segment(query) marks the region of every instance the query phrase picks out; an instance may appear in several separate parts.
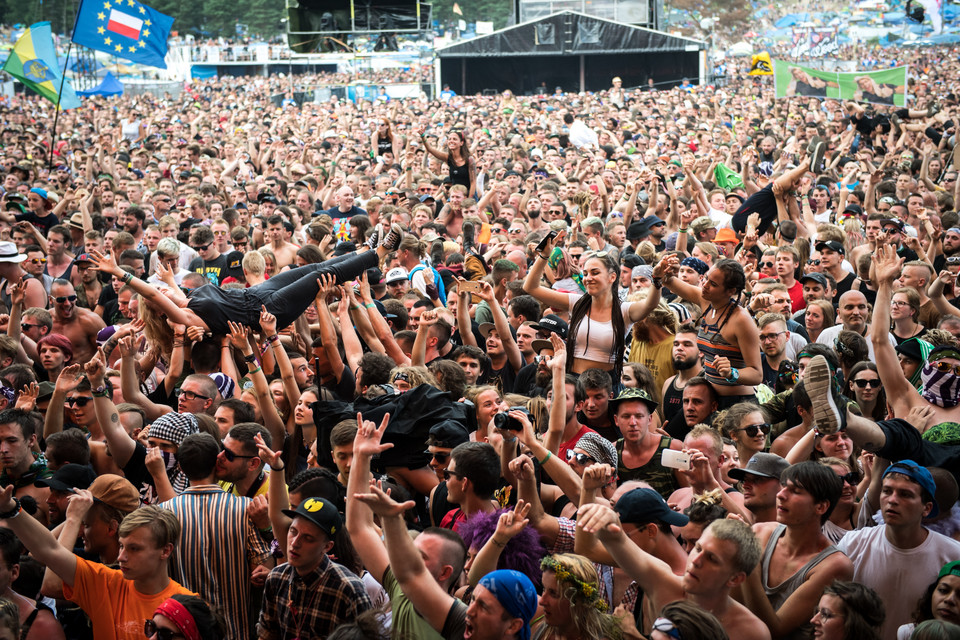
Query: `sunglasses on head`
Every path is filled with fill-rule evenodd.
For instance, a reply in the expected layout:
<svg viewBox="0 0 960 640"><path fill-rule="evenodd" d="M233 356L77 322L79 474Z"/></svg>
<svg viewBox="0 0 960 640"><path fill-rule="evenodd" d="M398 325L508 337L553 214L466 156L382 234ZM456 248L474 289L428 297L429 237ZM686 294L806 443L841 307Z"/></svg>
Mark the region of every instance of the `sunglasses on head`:
<svg viewBox="0 0 960 640"><path fill-rule="evenodd" d="M881 386L881 380L878 378L874 379L859 379L852 381L858 388L863 389L869 386L871 388L877 388Z"/></svg>
<svg viewBox="0 0 960 640"><path fill-rule="evenodd" d="M72 294L74 295L54 297L55 303L62 304L69 301L71 303L77 300L77 294Z"/></svg>
<svg viewBox="0 0 960 640"><path fill-rule="evenodd" d="M743 431L750 437L755 437L759 434L768 435L770 432L772 424L768 423L762 423L758 424L752 425L736 429L738 431Z"/></svg>
<svg viewBox="0 0 960 640"><path fill-rule="evenodd" d="M427 450L423 453L429 456L439 464L445 464L450 455L450 452L432 452Z"/></svg>
<svg viewBox="0 0 960 640"><path fill-rule="evenodd" d="M155 636L160 640L174 640L185 637L181 632L172 630L159 628L152 619L146 619L144 625L144 631L145 637L150 638Z"/></svg>
<svg viewBox="0 0 960 640"><path fill-rule="evenodd" d="M946 263L949 264L953 265L960 264L960 256L951 256L946 258Z"/></svg>
<svg viewBox="0 0 960 640"><path fill-rule="evenodd" d="M566 453L566 458L568 462L576 461L577 464L584 466L590 463L594 463L596 462L593 458L586 454L582 453L577 453L572 450L568 449Z"/></svg>
<svg viewBox="0 0 960 640"><path fill-rule="evenodd" d="M660 632L676 640L683 640L679 630L673 622L668 619L660 617L656 619L652 625L652 629Z"/></svg>
<svg viewBox="0 0 960 640"><path fill-rule="evenodd" d="M78 397L68 398L65 400L66 404L72 407L75 406L82 408L91 402L95 398L91 397L82 396Z"/></svg>

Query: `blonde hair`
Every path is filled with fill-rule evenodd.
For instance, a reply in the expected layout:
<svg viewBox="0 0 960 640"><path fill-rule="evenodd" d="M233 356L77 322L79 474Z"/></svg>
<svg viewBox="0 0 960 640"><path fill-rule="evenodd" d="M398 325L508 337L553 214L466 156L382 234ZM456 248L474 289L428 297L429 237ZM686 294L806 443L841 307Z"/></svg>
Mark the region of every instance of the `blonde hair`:
<svg viewBox="0 0 960 640"><path fill-rule="evenodd" d="M428 384L435 387L440 386L433 375L425 366L401 366L392 368L390 376L391 385L398 375L405 375L408 379L407 381L412 389L423 384Z"/></svg>
<svg viewBox="0 0 960 640"><path fill-rule="evenodd" d="M540 564L544 573L553 573L558 583L559 596L569 601L571 618L579 635L586 638L603 638L614 640L622 637L622 631L616 618L603 611L608 607L601 593L602 584L598 573L592 562L583 556L570 553L548 555ZM546 625L544 633L540 636L541 640L550 640L566 637L570 630Z"/></svg>
<svg viewBox="0 0 960 640"><path fill-rule="evenodd" d="M253 251L244 255L242 262L242 270L256 276L261 276L264 274L266 267L266 262L263 255L258 251Z"/></svg>

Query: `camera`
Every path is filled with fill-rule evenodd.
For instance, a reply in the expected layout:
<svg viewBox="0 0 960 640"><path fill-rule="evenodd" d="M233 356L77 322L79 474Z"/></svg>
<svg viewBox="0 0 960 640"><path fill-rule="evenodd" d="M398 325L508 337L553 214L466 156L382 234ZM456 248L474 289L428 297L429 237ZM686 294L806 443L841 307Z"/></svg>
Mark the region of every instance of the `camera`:
<svg viewBox="0 0 960 640"><path fill-rule="evenodd" d="M507 414L511 411L519 411L525 415L532 421L532 417L528 410L522 406L514 406L508 408L507 412L502 412L495 415L493 419L495 428L503 430L522 431L524 426L516 419Z"/></svg>

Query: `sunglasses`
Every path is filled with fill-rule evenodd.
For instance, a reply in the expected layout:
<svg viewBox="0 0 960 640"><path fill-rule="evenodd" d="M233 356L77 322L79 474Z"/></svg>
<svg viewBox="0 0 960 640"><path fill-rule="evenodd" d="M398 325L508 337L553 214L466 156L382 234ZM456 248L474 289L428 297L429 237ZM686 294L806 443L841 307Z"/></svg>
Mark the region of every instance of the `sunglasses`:
<svg viewBox="0 0 960 640"><path fill-rule="evenodd" d="M180 388L174 388L174 395L178 398L182 396L188 400L197 400L195 399L211 400L211 398L194 392L189 390L185 390Z"/></svg>
<svg viewBox="0 0 960 640"><path fill-rule="evenodd" d="M62 304L68 302L75 302L77 299L77 294L72 294L74 295L54 297L55 303Z"/></svg>
<svg viewBox="0 0 960 640"><path fill-rule="evenodd" d="M205 251L210 247L210 243L207 244L194 246L192 247L194 250L198 252Z"/></svg>
<svg viewBox="0 0 960 640"><path fill-rule="evenodd" d="M857 471L852 471L848 473L840 476L838 476L841 481L849 485L853 486L857 486L862 479L860 475Z"/></svg>
<svg viewBox="0 0 960 640"><path fill-rule="evenodd" d="M775 263L772 261L765 261L760 263L761 268L771 268L775 266Z"/></svg>
<svg viewBox="0 0 960 640"><path fill-rule="evenodd" d="M525 229L519 228L512 228L508 230L508 233L515 234L523 233Z"/></svg>
<svg viewBox="0 0 960 640"><path fill-rule="evenodd" d="M47 260L46 258L32 258L28 261L33 264L44 264L48 261Z"/></svg>
<svg viewBox="0 0 960 640"><path fill-rule="evenodd" d="M596 461L591 457L586 454L580 453L576 453L572 450L567 450L566 454L566 458L568 462L576 461L577 464L584 466L590 463L595 463Z"/></svg>
<svg viewBox="0 0 960 640"><path fill-rule="evenodd" d="M652 625L652 629L660 632L676 640L682 640L682 636L674 623L668 619L660 617L656 619Z"/></svg>
<svg viewBox="0 0 960 640"><path fill-rule="evenodd" d="M806 262L807 265L818 266L822 263L820 259L808 259Z"/></svg>
<svg viewBox="0 0 960 640"><path fill-rule="evenodd" d="M960 365L954 365L944 361L938 361L936 362L929 363L929 365L941 373L945 373L952 372L957 375L960 375Z"/></svg>
<svg viewBox="0 0 960 640"><path fill-rule="evenodd" d="M439 464L445 464L451 454L447 452L431 452L427 450L423 452L423 453L429 456Z"/></svg>
<svg viewBox="0 0 960 640"><path fill-rule="evenodd" d="M42 325L37 324L21 323L21 327L22 331L27 331L31 329L32 328L37 328L41 326Z"/></svg>
<svg viewBox="0 0 960 640"><path fill-rule="evenodd" d="M237 248L245 248L249 245L248 244L247 242L234 242L234 247Z"/></svg>
<svg viewBox="0 0 960 640"><path fill-rule="evenodd" d="M762 423L760 424L750 425L745 427L736 429L736 431L743 431L750 437L756 437L758 434L769 435L772 425L769 423Z"/></svg>
<svg viewBox="0 0 960 640"><path fill-rule="evenodd" d="M878 377L877 379L859 379L852 381L858 388L863 389L869 386L871 388L879 388L881 385L881 381Z"/></svg>
<svg viewBox="0 0 960 640"><path fill-rule="evenodd" d="M458 479L464 477L457 472L446 469L442 473L443 477L445 481L449 480L453 477L458 478Z"/></svg>
<svg viewBox="0 0 960 640"><path fill-rule="evenodd" d="M237 454L230 450L225 447L221 450L225 458L228 462L232 462L237 459L253 459L259 456L243 455Z"/></svg>
<svg viewBox="0 0 960 640"><path fill-rule="evenodd" d="M946 258L946 263L949 264L953 265L960 264L960 256L952 256Z"/></svg>
<svg viewBox="0 0 960 640"><path fill-rule="evenodd" d="M81 396L81 397L66 398L65 403L71 407L76 406L82 408L94 400L94 398L92 397Z"/></svg>
<svg viewBox="0 0 960 640"><path fill-rule="evenodd" d="M185 637L181 632L172 630L159 628L151 618L144 621L144 631L145 637L150 638L155 636L160 640L173 640Z"/></svg>

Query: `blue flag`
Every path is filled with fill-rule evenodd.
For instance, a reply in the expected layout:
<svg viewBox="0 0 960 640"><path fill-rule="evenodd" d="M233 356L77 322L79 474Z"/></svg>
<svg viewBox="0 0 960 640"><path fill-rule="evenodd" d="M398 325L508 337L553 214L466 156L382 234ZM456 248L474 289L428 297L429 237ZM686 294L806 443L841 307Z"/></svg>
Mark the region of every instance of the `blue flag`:
<svg viewBox="0 0 960 640"><path fill-rule="evenodd" d="M49 22L40 22L30 26L17 41L7 60L3 65L3 69L19 80L25 85L54 104L58 104L64 110L79 107L80 103L70 82L63 80L61 72L57 65L57 58Z"/></svg>
<svg viewBox="0 0 960 640"><path fill-rule="evenodd" d="M167 68L164 59L167 52L167 41L174 19L134 0L83 0L78 14L72 39L75 43L141 64L162 68Z"/></svg>

